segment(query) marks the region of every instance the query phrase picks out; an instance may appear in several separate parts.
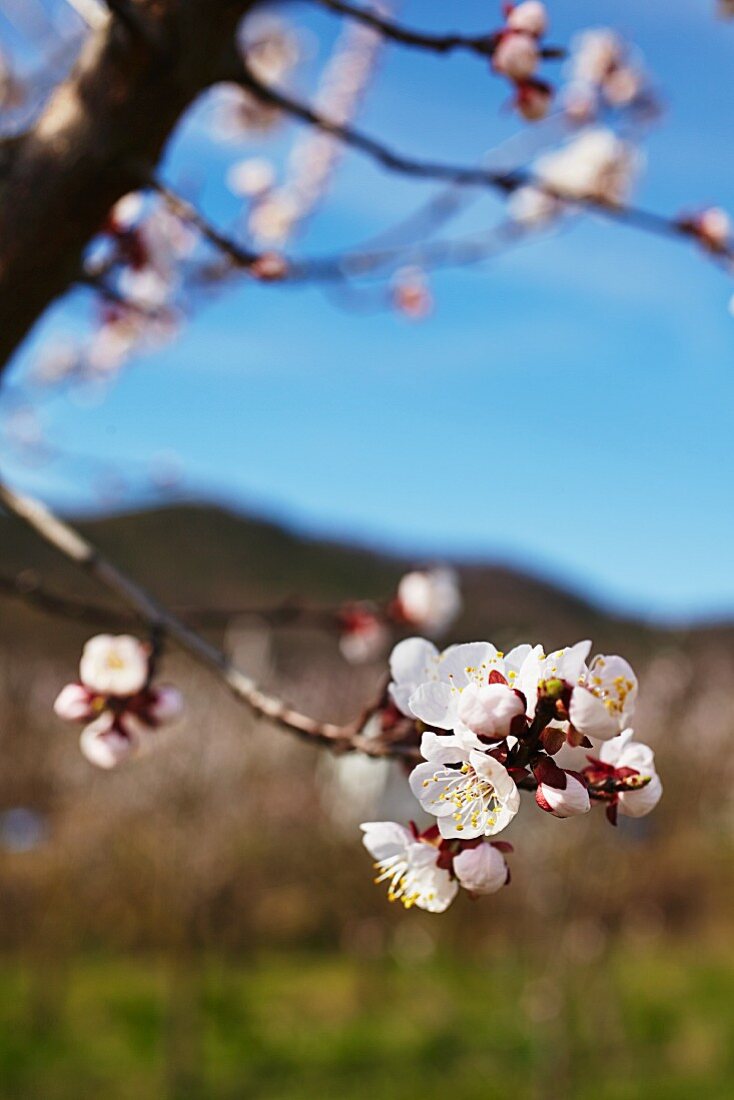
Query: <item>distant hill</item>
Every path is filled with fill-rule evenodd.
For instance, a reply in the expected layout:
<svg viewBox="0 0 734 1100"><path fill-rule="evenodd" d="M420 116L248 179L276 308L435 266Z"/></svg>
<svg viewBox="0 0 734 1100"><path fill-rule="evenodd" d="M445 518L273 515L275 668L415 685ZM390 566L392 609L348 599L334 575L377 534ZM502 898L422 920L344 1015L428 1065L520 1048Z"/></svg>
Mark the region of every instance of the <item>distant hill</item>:
<svg viewBox="0 0 734 1100"><path fill-rule="evenodd" d="M318 603L353 598L383 598L391 594L401 573L416 562L356 547L299 535L273 523L241 515L214 506L188 504L150 509L79 523L91 540L161 599L169 603L224 608L252 604L268 604L296 595ZM464 615L451 634L458 638L493 637L506 646L521 637L536 638L550 648L589 634L600 647L622 647L632 657L660 644L665 637L686 638L690 632L671 632L615 616L559 586L505 566L472 564L460 566L465 604ZM81 575L12 518L0 517L0 572L5 575L32 568L49 588L103 602L110 599L95 583ZM0 639L38 633L38 615L4 599L0 606ZM729 627L694 630L696 637L712 637L732 645L734 631ZM50 639L66 632L64 625L47 622L44 634Z"/></svg>

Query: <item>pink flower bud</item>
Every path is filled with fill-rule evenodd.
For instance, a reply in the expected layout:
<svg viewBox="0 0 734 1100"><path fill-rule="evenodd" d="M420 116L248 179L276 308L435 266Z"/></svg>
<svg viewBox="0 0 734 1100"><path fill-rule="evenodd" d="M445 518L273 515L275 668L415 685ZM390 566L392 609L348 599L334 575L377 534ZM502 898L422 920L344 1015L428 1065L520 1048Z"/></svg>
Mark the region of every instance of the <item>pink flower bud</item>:
<svg viewBox="0 0 734 1100"><path fill-rule="evenodd" d="M504 858L500 851L490 843L483 842L474 847L466 848L453 858L453 869L460 886L474 894L490 894L500 890L507 882L510 874Z"/></svg>
<svg viewBox="0 0 734 1100"><path fill-rule="evenodd" d="M286 259L280 254L272 251L263 253L248 266L248 271L251 276L263 282L275 282L285 279L289 273L289 268Z"/></svg>
<svg viewBox="0 0 734 1100"><path fill-rule="evenodd" d="M492 56L492 64L495 71L517 82L525 81L531 78L536 71L539 61L539 52L537 44L532 35L521 32L511 31L502 35Z"/></svg>
<svg viewBox="0 0 734 1100"><path fill-rule="evenodd" d="M93 696L82 684L72 683L65 686L59 694L54 703L54 711L61 718L67 721L89 721L94 715Z"/></svg>
<svg viewBox="0 0 734 1100"><path fill-rule="evenodd" d="M525 705L522 699L515 691L505 684L493 683L480 686L472 682L463 689L458 703L458 716L460 721L473 732L479 736L499 740L505 738L510 733L513 721L525 714Z"/></svg>
<svg viewBox="0 0 734 1100"><path fill-rule="evenodd" d="M165 724L173 721L179 717L183 710L183 698L180 692L173 686L165 685L155 688L151 693L151 702L147 709L147 716L156 724Z"/></svg>
<svg viewBox="0 0 734 1100"><path fill-rule="evenodd" d="M81 751L88 761L98 767L109 770L133 755L136 748L134 741L115 725L114 715L108 710L83 730L80 740Z"/></svg>
<svg viewBox="0 0 734 1100"><path fill-rule="evenodd" d="M341 634L339 644L342 655L349 663L356 664L368 663L381 655L387 643L389 633L385 625L369 607L357 604L345 607L342 611L340 617Z"/></svg>
<svg viewBox="0 0 734 1100"><path fill-rule="evenodd" d="M519 113L528 121L537 121L543 119L548 114L553 96L551 87L543 81L529 80L518 84L515 104Z"/></svg>
<svg viewBox="0 0 734 1100"><path fill-rule="evenodd" d="M536 37L541 37L547 32L548 19L545 5L539 0L525 0L509 10L507 17L507 26L513 30L520 31Z"/></svg>
<svg viewBox="0 0 734 1100"><path fill-rule="evenodd" d="M568 772L555 768L565 779L565 787L561 788L548 782L539 782L536 794L536 801L540 808L560 818L565 818L582 814L589 812L591 807L589 795L585 784Z"/></svg>
<svg viewBox="0 0 734 1100"><path fill-rule="evenodd" d="M712 207L701 211L695 215L679 219L680 226L695 236L704 247L715 253L725 252L730 243L732 232L732 225L729 216L722 208Z"/></svg>
<svg viewBox="0 0 734 1100"><path fill-rule="evenodd" d="M433 298L422 271L417 268L404 268L396 273L393 288L393 299L396 309L411 320L421 320L429 316L433 309Z"/></svg>

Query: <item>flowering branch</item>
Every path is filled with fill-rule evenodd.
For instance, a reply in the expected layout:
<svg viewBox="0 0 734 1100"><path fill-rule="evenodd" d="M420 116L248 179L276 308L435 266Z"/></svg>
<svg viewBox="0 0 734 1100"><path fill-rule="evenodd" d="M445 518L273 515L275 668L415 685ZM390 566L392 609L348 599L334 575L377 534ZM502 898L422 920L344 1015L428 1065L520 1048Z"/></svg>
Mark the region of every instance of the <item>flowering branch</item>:
<svg viewBox="0 0 734 1100"><path fill-rule="evenodd" d="M476 36L466 36L458 34L449 34L437 35L411 30L381 16L376 10L363 8L343 0L312 0L318 5L336 14L356 20L371 28L390 40L409 47L414 47L441 54L462 50L489 58L493 56L500 36L499 32ZM540 49L541 56L546 59L559 59L566 56L566 49L551 46Z"/></svg>
<svg viewBox="0 0 734 1100"><path fill-rule="evenodd" d="M507 197L522 187L530 187L559 202L594 212L605 218L624 223L645 232L679 239L686 238L701 241L701 231L694 219L670 218L653 211L617 203L553 186L526 170L498 171L479 166L463 166L415 159L394 151L377 140L356 129L341 125L323 116L307 105L278 90L264 84L246 69L240 76L241 83L257 97L306 124L314 126L368 156L388 170L415 178L447 182L458 186L488 188L499 192ZM734 261L734 247L727 242L713 250L718 259Z"/></svg>
<svg viewBox="0 0 734 1100"><path fill-rule="evenodd" d="M365 724L382 702L370 707L353 722L343 725L319 721L301 713L278 698L261 691L253 680L233 664L228 656L188 626L103 555L77 531L54 515L45 505L31 497L16 492L0 481L0 505L28 526L48 544L119 597L130 609L138 621L146 626L157 638L170 638L201 664L213 671L235 697L257 715L267 719L307 740L324 745L338 752L358 750L370 756L394 756L410 760L416 758L415 744L369 737L363 733Z"/></svg>

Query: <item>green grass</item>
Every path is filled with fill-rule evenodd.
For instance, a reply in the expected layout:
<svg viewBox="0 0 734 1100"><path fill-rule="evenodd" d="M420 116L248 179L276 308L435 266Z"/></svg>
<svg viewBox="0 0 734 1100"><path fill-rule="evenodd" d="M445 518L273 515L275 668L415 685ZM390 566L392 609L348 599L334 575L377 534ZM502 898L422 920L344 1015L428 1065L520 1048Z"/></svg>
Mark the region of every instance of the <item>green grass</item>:
<svg viewBox="0 0 734 1100"><path fill-rule="evenodd" d="M147 959L86 959L44 965L41 961L0 963L0 1097L16 1100L205 1100L271 1100L448 1100L486 1100L496 1097L554 1100L651 1100L730 1099L734 1091L734 956L674 945L622 951L576 966L547 957L532 964L500 956L462 960L358 959L285 955L248 963L206 959L178 965Z"/></svg>

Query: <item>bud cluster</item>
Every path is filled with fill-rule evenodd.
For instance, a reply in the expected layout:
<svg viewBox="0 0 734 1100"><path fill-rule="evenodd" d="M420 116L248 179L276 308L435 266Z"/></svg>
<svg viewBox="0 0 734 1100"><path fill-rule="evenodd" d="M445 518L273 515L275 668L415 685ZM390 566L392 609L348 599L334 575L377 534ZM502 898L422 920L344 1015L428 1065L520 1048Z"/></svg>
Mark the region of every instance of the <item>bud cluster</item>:
<svg viewBox="0 0 734 1100"><path fill-rule="evenodd" d="M170 686L152 684L154 665L152 648L131 636L97 635L85 644L80 664L79 680L64 686L54 704L55 713L64 720L85 724L80 741L81 750L90 762L100 767L109 769L147 748L155 731L178 717L182 709L182 700L178 691Z"/></svg>
<svg viewBox="0 0 734 1100"><path fill-rule="evenodd" d="M542 57L541 41L547 31L548 19L545 5L539 0L524 0L518 4L506 4L505 9L505 26L497 33L492 54L492 66L494 71L506 77L514 86L514 106L523 118L529 121L537 121L545 117L550 107L553 93L550 85L536 76Z"/></svg>

